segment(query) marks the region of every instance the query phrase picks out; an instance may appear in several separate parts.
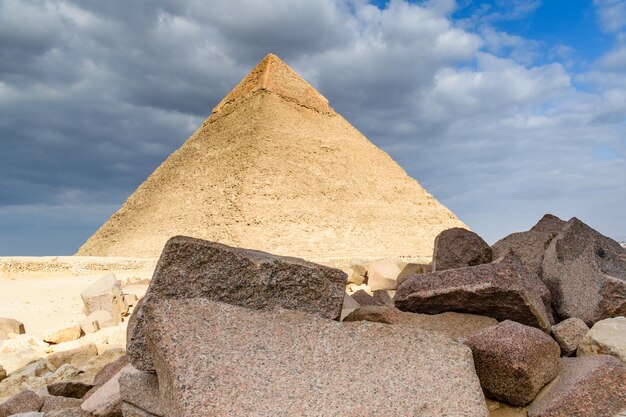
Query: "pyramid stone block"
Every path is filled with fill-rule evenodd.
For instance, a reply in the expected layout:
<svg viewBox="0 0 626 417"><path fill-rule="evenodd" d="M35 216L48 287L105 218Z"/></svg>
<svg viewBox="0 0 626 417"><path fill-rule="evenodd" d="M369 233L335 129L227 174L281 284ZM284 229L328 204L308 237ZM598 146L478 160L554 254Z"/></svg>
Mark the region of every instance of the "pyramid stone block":
<svg viewBox="0 0 626 417"><path fill-rule="evenodd" d="M326 99L275 55L269 54L217 105L208 119L180 148L169 156L128 199L123 205L78 251L78 255L157 257L171 236L186 235L234 246L258 249L266 252L318 261L333 260L397 258L427 263L431 260L434 239L443 230L454 227L466 227L455 215L427 192L384 152L373 144L330 107Z"/></svg>

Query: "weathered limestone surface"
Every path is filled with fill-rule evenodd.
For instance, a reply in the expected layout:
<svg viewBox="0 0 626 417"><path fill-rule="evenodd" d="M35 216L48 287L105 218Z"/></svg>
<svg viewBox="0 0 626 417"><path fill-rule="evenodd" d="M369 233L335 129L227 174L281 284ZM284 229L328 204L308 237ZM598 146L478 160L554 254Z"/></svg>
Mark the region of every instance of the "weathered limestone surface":
<svg viewBox="0 0 626 417"><path fill-rule="evenodd" d="M396 289L398 285L397 280L398 277L402 271L401 265L393 259L382 259L369 264L367 268L367 282L372 291L381 290L392 290Z"/></svg>
<svg viewBox="0 0 626 417"><path fill-rule="evenodd" d="M444 336L406 326L391 326L374 323L340 323L303 312L290 310L258 311L197 298L193 299L163 299L145 306L148 342L158 375L165 415L294 416L340 415L345 416L411 416L485 417L489 414L474 370L470 350ZM360 357L358 366L346 359L358 351L377 353ZM368 396L355 395L355 387Z"/></svg>
<svg viewBox="0 0 626 417"><path fill-rule="evenodd" d="M626 315L626 250L617 242L602 235L576 218L571 218L552 241L546 251L543 263L543 280L551 291L555 310L563 318L578 317L591 326L599 320L620 315Z"/></svg>
<svg viewBox="0 0 626 417"><path fill-rule="evenodd" d="M25 334L25 329L23 323L17 320L12 318L0 317L0 341L7 338L8 334Z"/></svg>
<svg viewBox="0 0 626 417"><path fill-rule="evenodd" d="M282 257L258 251L237 248L193 238L178 236L169 240L163 251L147 293L135 309L128 326L127 349L131 363L138 369L145 371L153 370L145 341L143 310L149 305L162 299L199 297L221 301L254 309L269 309L277 307L307 311L329 319L334 319L340 316L345 292L346 274L340 270L311 263L296 258Z"/></svg>
<svg viewBox="0 0 626 417"><path fill-rule="evenodd" d="M621 411L626 410L626 366L614 357L606 355L598 355L573 358L560 358L559 376L549 391L536 399L530 406L528 410L528 417L597 417L602 416L613 417Z"/></svg>
<svg viewBox="0 0 626 417"><path fill-rule="evenodd" d="M614 356L626 364L626 317L615 317L598 321L584 336L578 345L577 356L605 354Z"/></svg>
<svg viewBox="0 0 626 417"><path fill-rule="evenodd" d="M505 257L488 264L442 271L409 277L398 289L395 295L395 306L402 310L420 313L434 314L452 311L488 316L501 320L513 320L549 332L552 319L550 307L550 292L536 274L529 272L514 254L510 254Z"/></svg>
<svg viewBox="0 0 626 417"><path fill-rule="evenodd" d="M104 310L109 311L117 323L121 320L122 316L128 312L128 306L124 299L120 283L114 274L112 273L106 275L91 285L80 294L82 298L85 306L86 314L90 314L100 310Z"/></svg>
<svg viewBox="0 0 626 417"><path fill-rule="evenodd" d="M434 244L432 267L433 272L469 266L473 266L488 263L492 261L492 249L479 235L464 228L457 227L445 230L436 237Z"/></svg>
<svg viewBox="0 0 626 417"><path fill-rule="evenodd" d="M80 255L157 257L170 236L186 235L241 247L253 248L281 255L295 256L309 260L407 258L416 262L428 262L432 256L434 238L444 229L465 226L457 217L427 192L384 152L375 146L329 106L327 100L276 56L270 54L228 94L199 129L144 182L123 205L79 250Z"/></svg>
<svg viewBox="0 0 626 417"><path fill-rule="evenodd" d="M542 387L551 381L557 376L560 353L560 349L557 343L549 336L537 329L507 320L497 325L486 329L469 337L466 343L472 351L478 376L486 395L490 398L519 406L523 406L531 402Z"/></svg>

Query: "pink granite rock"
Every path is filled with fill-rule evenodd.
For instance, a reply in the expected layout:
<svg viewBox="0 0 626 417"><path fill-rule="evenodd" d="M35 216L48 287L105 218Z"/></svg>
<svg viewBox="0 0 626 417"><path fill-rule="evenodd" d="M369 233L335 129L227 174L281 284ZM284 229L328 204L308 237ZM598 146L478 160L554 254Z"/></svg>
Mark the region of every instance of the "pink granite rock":
<svg viewBox="0 0 626 417"><path fill-rule="evenodd" d="M529 271L513 253L490 264L447 270L410 277L398 289L394 298L396 307L402 310L419 313L434 314L450 311L475 314L492 317L498 320L513 320L549 332L552 320L549 291L537 275Z"/></svg>
<svg viewBox="0 0 626 417"><path fill-rule="evenodd" d="M424 330L435 331L439 332L453 339L466 338L488 327L497 325L498 321L490 317L450 312L432 315L403 312L396 308L388 306L364 306L355 310L344 319L345 322L358 321L366 321L390 324L402 324L413 325Z"/></svg>
<svg viewBox="0 0 626 417"><path fill-rule="evenodd" d="M432 272L483 264L491 262L492 258L492 249L482 238L475 233L463 228L452 228L443 231L435 238L432 268Z"/></svg>
<svg viewBox="0 0 626 417"><path fill-rule="evenodd" d="M167 242L158 263L151 283L145 296L136 307L127 330L127 349L130 361L137 369L150 372L154 369L145 343L143 311L150 304L164 298L192 298L199 297L243 306L254 309L269 309L277 307L307 311L329 319L339 318L343 304L347 275L341 270L323 266L295 258L278 256L259 251L237 248L189 237L175 236Z"/></svg>
<svg viewBox="0 0 626 417"><path fill-rule="evenodd" d="M145 307L148 344L158 375L165 415L180 416L226 415L231 416L413 416L486 417L489 413L473 367L470 349L436 333L417 330L410 326L392 326L369 322L341 323L300 311L287 310L261 311L197 298L193 299L160 299ZM373 355L361 357L357 366L348 358L357 351L377 352ZM366 398L357 393L367 393Z"/></svg>
<svg viewBox="0 0 626 417"><path fill-rule="evenodd" d="M507 320L496 326L490 327L469 337L466 343L472 351L478 376L487 397L500 401L504 401L514 405L523 406L533 400L541 388L557 376L560 351L558 344L550 337L538 329Z"/></svg>
<svg viewBox="0 0 626 417"><path fill-rule="evenodd" d="M551 214L546 214L540 219L538 223L529 230L525 232L514 233L509 235L492 245L494 260L512 252L517 255L525 266L532 272L541 277L543 271L542 266L544 255L550 243L559 232L566 222Z"/></svg>
<svg viewBox="0 0 626 417"><path fill-rule="evenodd" d="M589 330L589 327L581 319L575 318L569 318L551 327L551 331L554 338L560 346L563 355L568 356L575 352L582 340Z"/></svg>
<svg viewBox="0 0 626 417"><path fill-rule="evenodd" d="M13 396L0 405L0 417L7 417L16 414L29 412L33 411L38 412L42 407L44 402L43 398L38 395L33 391L25 390Z"/></svg>
<svg viewBox="0 0 626 417"><path fill-rule="evenodd" d="M561 318L579 317L589 326L602 319L626 314L626 250L617 242L599 233L576 218L571 218L551 242L544 256L542 278L552 293L554 308Z"/></svg>
<svg viewBox="0 0 626 417"><path fill-rule="evenodd" d="M535 400L528 409L528 417L598 417L603 416L612 417L626 410L626 366L614 357L606 355L597 355L573 358L561 358L558 378L548 392Z"/></svg>
<svg viewBox="0 0 626 417"><path fill-rule="evenodd" d="M136 415L142 412L148 415L154 415L163 416L163 409L157 376L155 373L139 371L131 366L120 376L120 384L121 400L128 406L122 407L133 411Z"/></svg>

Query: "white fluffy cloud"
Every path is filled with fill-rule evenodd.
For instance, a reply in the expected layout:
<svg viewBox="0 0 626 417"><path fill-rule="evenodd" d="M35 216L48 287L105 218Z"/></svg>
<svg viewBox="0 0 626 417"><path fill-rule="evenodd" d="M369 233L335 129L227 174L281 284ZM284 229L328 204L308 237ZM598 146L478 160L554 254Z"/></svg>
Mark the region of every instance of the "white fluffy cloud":
<svg viewBox="0 0 626 417"><path fill-rule="evenodd" d="M528 227L547 211L566 217L576 215L615 237L626 235L626 219L622 214L626 197L626 93L624 49L619 36L625 25L614 19L623 9L623 1L595 1L601 23L616 36L615 48L584 73L571 73L566 58L572 51L553 48L554 64L537 62L538 43L493 29L490 22L516 18L534 12L540 2L512 2L513 7L481 10L467 21L454 21L450 16L457 4L450 0L432 0L416 4L393 0L384 11L362 0L289 0L143 1L3 0L0 4L0 138L0 253L71 253L143 179L199 125L216 103L269 51L278 54L322 92L335 108L378 145L392 154L409 172L480 234L492 241L508 233ZM42 229L51 238L38 239Z"/></svg>

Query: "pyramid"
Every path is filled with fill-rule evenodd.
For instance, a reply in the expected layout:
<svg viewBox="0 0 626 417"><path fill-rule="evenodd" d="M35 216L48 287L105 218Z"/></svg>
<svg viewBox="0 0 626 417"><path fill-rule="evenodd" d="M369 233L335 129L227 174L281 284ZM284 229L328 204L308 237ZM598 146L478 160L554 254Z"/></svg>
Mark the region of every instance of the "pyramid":
<svg viewBox="0 0 626 417"><path fill-rule="evenodd" d="M86 256L113 256L158 257L169 237L183 235L315 261L371 260L389 257L425 263L431 259L434 239L443 230L453 227L466 227L454 214L428 193L382 150L378 148L331 108L325 98L275 55L269 54L216 106L200 128L177 150L168 157L126 201L120 209L86 241L76 254Z"/></svg>

